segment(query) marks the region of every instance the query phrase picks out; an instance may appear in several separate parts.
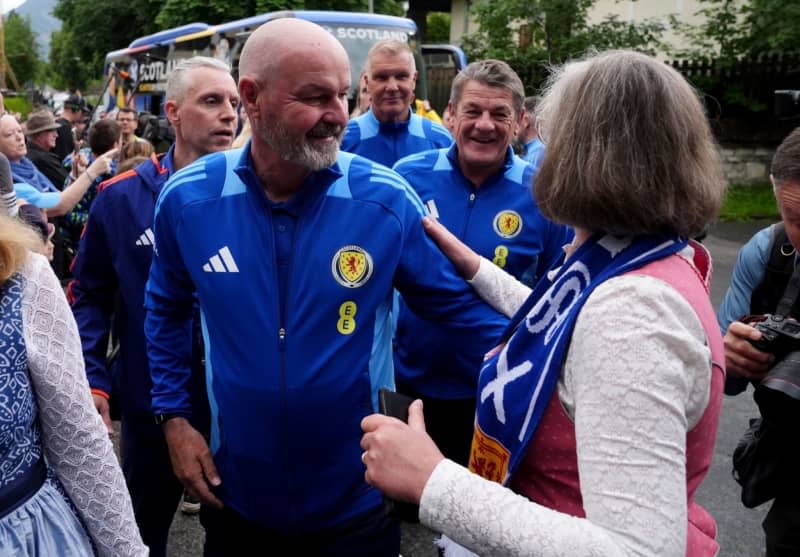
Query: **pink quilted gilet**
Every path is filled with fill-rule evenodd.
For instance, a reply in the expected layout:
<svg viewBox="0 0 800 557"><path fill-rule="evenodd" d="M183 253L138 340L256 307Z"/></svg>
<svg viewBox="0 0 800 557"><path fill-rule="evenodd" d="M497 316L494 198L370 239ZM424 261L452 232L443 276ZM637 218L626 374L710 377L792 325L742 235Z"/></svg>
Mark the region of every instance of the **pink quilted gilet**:
<svg viewBox="0 0 800 557"><path fill-rule="evenodd" d="M705 330L712 357L712 373L709 402L701 419L686 437L686 468L688 524L686 557L712 557L718 553L719 546L716 540L716 523L710 515L694 501L694 495L711 463L718 423L724 380L724 355L721 334L708 294L711 266L709 254L700 244L695 244L694 267L680 255L674 255L649 264L633 273L652 276L666 282L682 294L696 312ZM543 506L578 517L585 517L578 474L574 425L563 409L556 390L528 447L527 453L511 480L511 488Z"/></svg>

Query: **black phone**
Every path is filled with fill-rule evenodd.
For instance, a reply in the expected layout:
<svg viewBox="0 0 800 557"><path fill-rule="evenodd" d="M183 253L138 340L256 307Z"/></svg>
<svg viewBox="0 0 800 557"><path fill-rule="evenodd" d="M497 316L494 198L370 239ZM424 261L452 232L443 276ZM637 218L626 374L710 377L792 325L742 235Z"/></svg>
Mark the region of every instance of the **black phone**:
<svg viewBox="0 0 800 557"><path fill-rule="evenodd" d="M387 389L380 388L378 392L379 412L385 415L397 418L406 423L408 422L408 411L410 404L416 399ZM386 514L391 514L402 521L414 523L419 522L419 506L408 503L395 501L392 499L384 496L384 510Z"/></svg>
<svg viewBox="0 0 800 557"><path fill-rule="evenodd" d="M378 390L379 412L385 415L397 418L404 422L408 423L408 408L414 399L408 396L386 389L382 388Z"/></svg>

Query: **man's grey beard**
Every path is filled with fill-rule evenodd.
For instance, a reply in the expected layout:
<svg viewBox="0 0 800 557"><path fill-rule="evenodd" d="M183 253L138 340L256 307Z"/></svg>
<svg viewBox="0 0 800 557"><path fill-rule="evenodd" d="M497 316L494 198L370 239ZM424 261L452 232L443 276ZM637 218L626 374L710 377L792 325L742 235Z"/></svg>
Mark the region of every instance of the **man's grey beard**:
<svg viewBox="0 0 800 557"><path fill-rule="evenodd" d="M270 147L279 153L284 160L308 167L314 172L331 166L336 160L343 135L344 128L338 125L319 122L309 133L322 135L326 134L335 136L335 142L318 147L310 143L305 136L293 137L280 122L278 118L269 114L265 120L260 122L257 130L261 139L267 143Z"/></svg>

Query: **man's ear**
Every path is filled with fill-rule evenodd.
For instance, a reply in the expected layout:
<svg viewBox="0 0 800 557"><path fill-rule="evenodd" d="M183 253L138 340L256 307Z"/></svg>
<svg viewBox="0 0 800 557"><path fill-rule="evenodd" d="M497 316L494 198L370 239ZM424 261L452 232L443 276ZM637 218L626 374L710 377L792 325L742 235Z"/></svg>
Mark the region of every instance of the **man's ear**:
<svg viewBox="0 0 800 557"><path fill-rule="evenodd" d="M239 91L241 102L249 115L256 111L257 113L257 100L259 93L259 86L252 78L245 76L241 76L239 82Z"/></svg>
<svg viewBox="0 0 800 557"><path fill-rule="evenodd" d="M530 118L527 112L523 110L519 114L515 119L513 127L513 134L516 138L523 130L527 130L530 124Z"/></svg>
<svg viewBox="0 0 800 557"><path fill-rule="evenodd" d="M167 100L165 104L165 114L171 125L176 126L180 124L180 113L179 108L176 102L172 100Z"/></svg>
<svg viewBox="0 0 800 557"><path fill-rule="evenodd" d="M527 111L523 110L520 114L519 122L520 130L527 130L532 124L532 119L530 115Z"/></svg>

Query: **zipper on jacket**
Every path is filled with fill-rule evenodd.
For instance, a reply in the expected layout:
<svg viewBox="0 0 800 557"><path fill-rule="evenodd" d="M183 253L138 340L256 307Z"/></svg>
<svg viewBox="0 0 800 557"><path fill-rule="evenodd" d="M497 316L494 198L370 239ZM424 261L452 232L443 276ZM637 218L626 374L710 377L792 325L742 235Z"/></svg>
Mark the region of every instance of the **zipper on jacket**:
<svg viewBox="0 0 800 557"><path fill-rule="evenodd" d="M287 325L288 320L287 313L288 302L291 298L293 265L297 240L302 216L298 215L294 223L289 254L285 276L286 282L283 289L284 296L279 301L279 324L278 337L280 357L280 371L282 394L281 398L282 426L283 430L282 434L290 438L291 425L289 421L289 410L286 397L287 389L287 378L286 347ZM291 470L291 456L289 444L285 443L283 463L285 470ZM293 475L290 471L286 476L285 486L287 495L295 492ZM287 522L291 525L295 523L295 517L297 513L297 506L290 505L287 511ZM275 254L277 263L277 249Z"/></svg>
<svg viewBox="0 0 800 557"><path fill-rule="evenodd" d="M468 199L467 210L463 223L463 227L459 236L460 240L466 243L467 230L469 229L469 223L471 219L472 211L474 207L476 201L477 193L473 190L469 195Z"/></svg>

